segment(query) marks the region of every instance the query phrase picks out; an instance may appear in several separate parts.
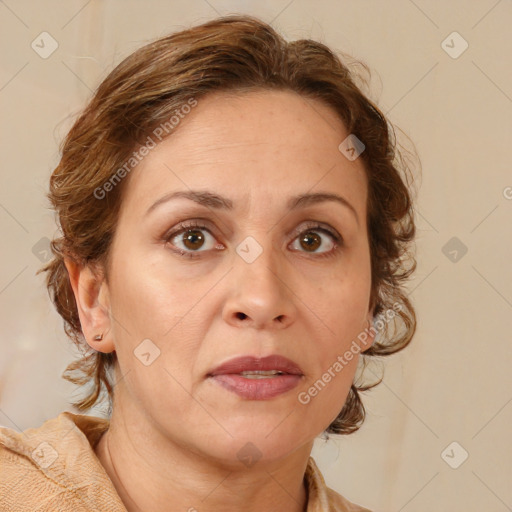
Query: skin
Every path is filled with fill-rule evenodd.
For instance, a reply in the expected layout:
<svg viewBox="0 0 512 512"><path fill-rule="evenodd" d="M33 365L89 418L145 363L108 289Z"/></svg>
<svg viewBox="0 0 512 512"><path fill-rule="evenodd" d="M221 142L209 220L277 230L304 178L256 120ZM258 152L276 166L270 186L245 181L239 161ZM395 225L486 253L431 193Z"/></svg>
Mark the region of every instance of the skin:
<svg viewBox="0 0 512 512"><path fill-rule="evenodd" d="M83 332L90 346L101 352L117 351L115 396L110 428L94 448L128 510L185 510L304 511L307 500L303 477L314 440L341 411L357 369L358 353L307 405L298 402L298 393L307 391L368 326L371 274L366 216L367 184L362 160L349 161L337 148L349 134L332 108L289 91L255 91L238 95L218 93L202 98L169 138L158 144L129 175L111 251L108 272L66 262L77 303ZM262 357L276 353L294 360L304 372L297 388L268 400L244 400L206 377L209 370L238 355ZM168 192L191 189L214 192L233 201L233 211L204 207L184 198L167 201L146 214L149 207ZM358 216L342 204L328 201L288 211L285 204L291 196L315 192L337 193L350 202ZM179 222L203 218L204 245L185 245L182 235L165 240L166 233L180 230ZM235 248L250 235L264 251L251 264L239 256ZM146 366L133 353L145 338L159 348L161 354ZM240 461L237 454L249 441L260 458L250 467ZM341 246L328 234L304 224L312 220L339 233L344 240ZM300 232L314 231L313 248L300 242ZM193 260L172 251L172 244L179 248L197 255ZM104 333L103 341L92 340L96 333ZM372 339L359 349L369 349Z"/></svg>

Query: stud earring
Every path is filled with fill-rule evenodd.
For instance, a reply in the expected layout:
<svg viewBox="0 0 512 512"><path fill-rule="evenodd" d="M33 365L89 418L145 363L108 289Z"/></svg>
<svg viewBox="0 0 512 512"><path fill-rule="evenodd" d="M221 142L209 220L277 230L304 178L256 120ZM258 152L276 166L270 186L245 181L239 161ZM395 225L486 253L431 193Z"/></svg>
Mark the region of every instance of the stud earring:
<svg viewBox="0 0 512 512"><path fill-rule="evenodd" d="M96 334L93 339L95 340L93 341L101 341L103 338L103 333L99 333L101 334Z"/></svg>

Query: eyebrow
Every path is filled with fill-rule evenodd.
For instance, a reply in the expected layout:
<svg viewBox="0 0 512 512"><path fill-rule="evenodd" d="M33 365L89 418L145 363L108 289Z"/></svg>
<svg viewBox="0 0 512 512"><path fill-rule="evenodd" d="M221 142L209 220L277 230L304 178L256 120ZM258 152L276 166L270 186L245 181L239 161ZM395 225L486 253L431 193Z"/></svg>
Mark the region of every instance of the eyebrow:
<svg viewBox="0 0 512 512"><path fill-rule="evenodd" d="M205 207L229 211L233 210L234 206L233 201L229 199L209 191L198 191L191 190L187 191L176 191L165 195L159 199L148 208L145 215L147 215L161 205L175 199L185 198ZM292 197L287 202L287 207L289 211L293 211L302 208L325 202L336 202L344 206L352 212L359 226L359 217L357 212L353 206L348 200L341 196L336 194L324 192L317 193L307 193Z"/></svg>

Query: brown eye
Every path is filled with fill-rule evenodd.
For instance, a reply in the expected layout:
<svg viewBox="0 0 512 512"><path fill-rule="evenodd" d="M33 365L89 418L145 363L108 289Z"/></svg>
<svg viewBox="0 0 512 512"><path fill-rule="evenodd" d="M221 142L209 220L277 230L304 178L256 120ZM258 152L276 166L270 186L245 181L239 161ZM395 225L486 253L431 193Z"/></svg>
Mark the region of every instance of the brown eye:
<svg viewBox="0 0 512 512"><path fill-rule="evenodd" d="M335 253L338 245L344 245L341 236L322 226L313 224L314 225L306 226L305 230L300 228L296 230L297 236L293 243L293 249L302 252L309 253L320 256L327 256ZM301 245L297 248L297 241Z"/></svg>
<svg viewBox="0 0 512 512"><path fill-rule="evenodd" d="M184 233L182 238L182 242L187 249L194 250L201 248L204 243L205 239L204 234L199 230L196 229L192 230L188 230Z"/></svg>
<svg viewBox="0 0 512 512"><path fill-rule="evenodd" d="M206 226L200 225L194 222L186 225L182 225L176 230L165 236L165 241L170 244L171 248L182 255L195 256L195 253L201 253L216 248L221 248L216 244L216 240Z"/></svg>
<svg viewBox="0 0 512 512"><path fill-rule="evenodd" d="M315 232L309 231L302 235L300 239L301 246L308 250L315 251L322 244L322 240L320 236Z"/></svg>

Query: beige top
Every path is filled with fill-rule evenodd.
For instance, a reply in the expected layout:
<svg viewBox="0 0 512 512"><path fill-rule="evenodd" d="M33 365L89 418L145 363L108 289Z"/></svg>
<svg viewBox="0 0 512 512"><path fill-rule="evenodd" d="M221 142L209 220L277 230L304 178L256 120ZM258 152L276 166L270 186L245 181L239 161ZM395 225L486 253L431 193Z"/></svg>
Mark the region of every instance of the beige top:
<svg viewBox="0 0 512 512"><path fill-rule="evenodd" d="M94 448L101 436L109 426L109 420L64 411L56 417L46 421L38 428L28 429L21 433L7 427L0 427L0 511L19 512L70 512L127 512L111 480L94 452ZM308 493L307 512L372 512L350 502L327 486L314 461L310 456L305 475Z"/></svg>

